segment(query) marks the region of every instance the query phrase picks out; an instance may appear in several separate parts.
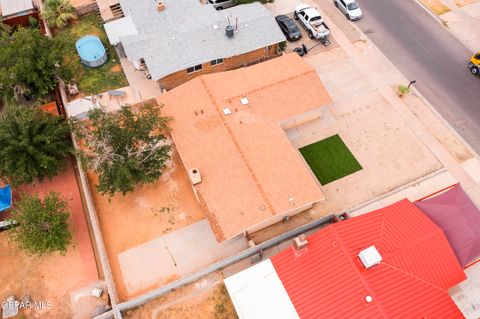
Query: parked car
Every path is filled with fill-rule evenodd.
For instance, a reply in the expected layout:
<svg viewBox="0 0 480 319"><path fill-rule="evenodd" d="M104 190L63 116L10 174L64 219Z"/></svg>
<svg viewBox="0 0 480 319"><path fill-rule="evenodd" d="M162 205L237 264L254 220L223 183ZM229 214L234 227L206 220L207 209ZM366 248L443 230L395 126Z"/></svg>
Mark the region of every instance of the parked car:
<svg viewBox="0 0 480 319"><path fill-rule="evenodd" d="M334 5L342 11L342 12L346 17L348 19L352 21L354 21L358 20L362 18L363 14L358 4L355 0L334 0Z"/></svg>
<svg viewBox="0 0 480 319"><path fill-rule="evenodd" d="M307 30L309 38L314 39L325 39L330 34L330 30L323 20L318 10L305 4L301 4L296 7L294 13L294 19L299 20L303 27Z"/></svg>
<svg viewBox="0 0 480 319"><path fill-rule="evenodd" d="M212 5L216 10L221 10L235 6L237 4L233 1L235 0L208 0L208 3Z"/></svg>
<svg viewBox="0 0 480 319"><path fill-rule="evenodd" d="M291 41L295 41L301 39L302 37L301 31L292 19L285 15L279 15L275 17L275 19L279 26L281 30L290 42Z"/></svg>

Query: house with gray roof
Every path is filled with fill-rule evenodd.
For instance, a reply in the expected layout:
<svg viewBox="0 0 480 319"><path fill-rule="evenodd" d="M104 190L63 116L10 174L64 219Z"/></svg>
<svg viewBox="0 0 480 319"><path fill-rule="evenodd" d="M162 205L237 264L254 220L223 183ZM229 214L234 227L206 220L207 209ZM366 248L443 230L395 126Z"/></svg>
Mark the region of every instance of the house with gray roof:
<svg viewBox="0 0 480 319"><path fill-rule="evenodd" d="M229 70L261 62L278 56L281 52L279 45L285 38L271 13L259 3L240 5L218 12L211 4L201 4L199 0L163 0L162 2L149 0L120 0L121 9L125 16L104 25L111 44L122 46L126 55L136 68L145 70L152 79L158 81L162 89L171 89L198 75Z"/></svg>

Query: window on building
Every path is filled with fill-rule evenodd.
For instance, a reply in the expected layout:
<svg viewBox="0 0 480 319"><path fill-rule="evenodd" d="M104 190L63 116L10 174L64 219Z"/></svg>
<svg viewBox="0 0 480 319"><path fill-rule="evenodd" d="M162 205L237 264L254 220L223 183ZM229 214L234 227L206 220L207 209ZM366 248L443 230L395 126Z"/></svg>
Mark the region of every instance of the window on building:
<svg viewBox="0 0 480 319"><path fill-rule="evenodd" d="M189 68L187 68L187 73L190 73L188 74L192 73L197 72L201 70L202 70L202 65L200 64Z"/></svg>
<svg viewBox="0 0 480 319"><path fill-rule="evenodd" d="M211 62L211 66L216 66L214 65L222 64L223 62L223 58L219 58L221 59L216 59L211 61L210 64Z"/></svg>

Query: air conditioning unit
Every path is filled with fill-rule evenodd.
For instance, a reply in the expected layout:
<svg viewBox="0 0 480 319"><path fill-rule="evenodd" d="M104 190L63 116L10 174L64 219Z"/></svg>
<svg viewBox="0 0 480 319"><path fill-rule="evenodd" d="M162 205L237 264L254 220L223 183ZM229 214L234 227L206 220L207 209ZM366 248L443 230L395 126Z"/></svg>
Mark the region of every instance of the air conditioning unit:
<svg viewBox="0 0 480 319"><path fill-rule="evenodd" d="M195 185L201 183L202 180L201 177L199 170L197 168L193 168L188 170L188 174L191 181L192 185Z"/></svg>
<svg viewBox="0 0 480 319"><path fill-rule="evenodd" d="M378 264L382 261L382 258L375 246L371 246L361 251L358 255L362 263L366 269L370 268Z"/></svg>
<svg viewBox="0 0 480 319"><path fill-rule="evenodd" d="M294 245L296 250L302 250L308 246L308 242L305 235L303 234L294 238Z"/></svg>

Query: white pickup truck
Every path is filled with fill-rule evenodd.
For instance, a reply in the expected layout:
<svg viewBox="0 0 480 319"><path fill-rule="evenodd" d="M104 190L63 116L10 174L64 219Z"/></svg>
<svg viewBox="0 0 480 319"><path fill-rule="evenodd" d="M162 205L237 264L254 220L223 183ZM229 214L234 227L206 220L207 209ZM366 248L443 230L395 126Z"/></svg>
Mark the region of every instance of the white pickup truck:
<svg viewBox="0 0 480 319"><path fill-rule="evenodd" d="M324 22L318 10L306 4L302 4L295 7L294 16L294 20L299 20L308 33L309 38L314 39L325 39L330 34L330 30Z"/></svg>

